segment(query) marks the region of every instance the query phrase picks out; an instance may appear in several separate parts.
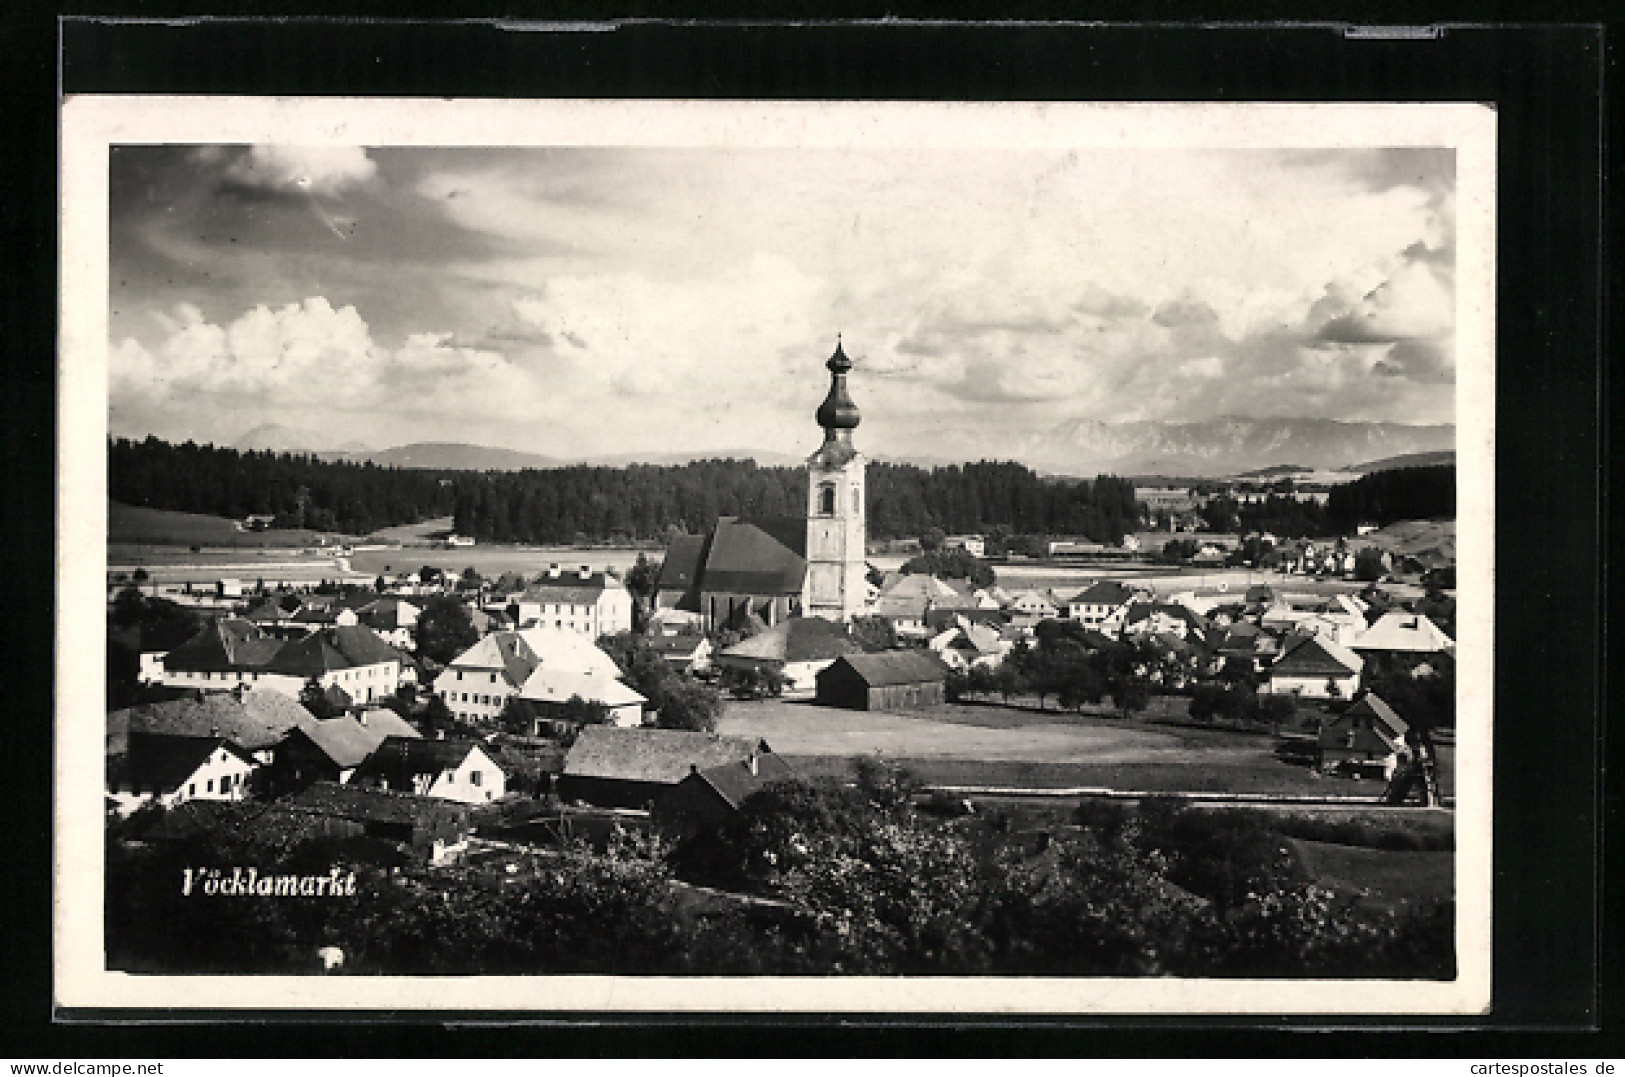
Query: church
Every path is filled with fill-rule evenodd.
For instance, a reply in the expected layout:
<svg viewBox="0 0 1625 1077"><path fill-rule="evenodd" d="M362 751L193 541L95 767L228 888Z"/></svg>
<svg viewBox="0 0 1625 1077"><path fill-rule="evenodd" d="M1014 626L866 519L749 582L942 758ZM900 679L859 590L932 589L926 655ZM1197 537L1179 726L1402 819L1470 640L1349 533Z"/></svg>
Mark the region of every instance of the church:
<svg viewBox="0 0 1625 1077"><path fill-rule="evenodd" d="M852 432L860 423L860 412L849 394L845 378L853 365L840 343L826 365L832 377L829 391L814 415L823 432L822 446L807 459L808 494L806 517L750 520L723 516L708 535L679 537L668 547L659 577L656 606L698 614L703 631L762 629L799 615L846 622L863 611L866 593L865 459L853 445Z"/></svg>

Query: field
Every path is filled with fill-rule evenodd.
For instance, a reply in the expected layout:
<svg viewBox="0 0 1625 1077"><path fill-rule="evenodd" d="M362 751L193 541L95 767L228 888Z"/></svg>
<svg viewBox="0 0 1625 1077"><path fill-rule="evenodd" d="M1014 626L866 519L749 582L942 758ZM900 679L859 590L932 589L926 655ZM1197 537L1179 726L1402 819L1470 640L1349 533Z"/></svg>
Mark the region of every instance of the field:
<svg viewBox="0 0 1625 1077"><path fill-rule="evenodd" d="M1317 796L1377 798L1385 786L1379 781L1314 777L1307 768L1280 762L1273 754L1273 738L1268 735L980 704L920 708L905 714L851 711L798 701L764 700L748 702L730 701L717 732L762 738L802 773L849 776L855 757L878 756L905 767L929 784L1039 788L1100 787L1127 791L1269 793ZM1447 765L1445 792L1450 793Z"/></svg>
<svg viewBox="0 0 1625 1077"><path fill-rule="evenodd" d="M306 530L269 530L260 532L239 530L233 521L220 517L147 508L109 501L108 506L108 542L110 548L141 545L220 547L243 549L306 547L317 544L319 533ZM329 541L339 540L340 536L328 534Z"/></svg>
<svg viewBox="0 0 1625 1077"><path fill-rule="evenodd" d="M1447 898L1454 894L1454 855L1449 852L1407 852L1365 848L1288 837L1288 841L1311 877L1319 884L1343 894L1359 894L1366 904L1393 908Z"/></svg>
<svg viewBox="0 0 1625 1077"><path fill-rule="evenodd" d="M635 564L639 551L635 549L520 546L481 546L450 548L412 546L375 550L359 549L348 560L353 571L371 575L412 570L428 565L456 575L469 566L490 579L512 570L532 579L556 563L569 570L588 564L595 571L611 569L623 574ZM660 560L661 549L644 550L651 559Z"/></svg>

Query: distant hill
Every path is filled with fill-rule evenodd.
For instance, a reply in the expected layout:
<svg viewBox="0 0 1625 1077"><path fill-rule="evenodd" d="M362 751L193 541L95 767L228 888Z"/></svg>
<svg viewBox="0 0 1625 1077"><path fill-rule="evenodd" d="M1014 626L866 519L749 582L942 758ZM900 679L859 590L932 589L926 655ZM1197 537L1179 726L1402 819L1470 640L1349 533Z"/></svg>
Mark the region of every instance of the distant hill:
<svg viewBox="0 0 1625 1077"><path fill-rule="evenodd" d="M1311 471L1315 469L1296 464L1280 464L1241 473L1235 477L1244 479L1253 478L1275 478Z"/></svg>
<svg viewBox="0 0 1625 1077"><path fill-rule="evenodd" d="M325 452L316 454L323 460L374 464L380 466L419 470L508 471L560 467L563 462L553 457L507 449L458 443L414 443L385 450L359 453Z"/></svg>
<svg viewBox="0 0 1625 1077"><path fill-rule="evenodd" d="M1452 450L1441 451L1412 453L1389 457L1351 466L1347 470L1359 473L1366 473L1403 468L1445 465L1454 465L1456 453Z"/></svg>
<svg viewBox="0 0 1625 1077"><path fill-rule="evenodd" d="M318 532L301 529L271 530L257 532L240 530L233 520L211 515L164 510L126 504L109 500L108 505L108 543L127 544L232 547L236 548L303 547L315 543Z"/></svg>

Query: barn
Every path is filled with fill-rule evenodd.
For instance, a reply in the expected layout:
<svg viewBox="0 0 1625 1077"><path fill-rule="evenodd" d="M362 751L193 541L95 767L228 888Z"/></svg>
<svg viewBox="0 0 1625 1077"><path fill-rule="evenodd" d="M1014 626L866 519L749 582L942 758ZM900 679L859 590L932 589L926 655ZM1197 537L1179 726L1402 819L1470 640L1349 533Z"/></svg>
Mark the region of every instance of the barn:
<svg viewBox="0 0 1625 1077"><path fill-rule="evenodd" d="M747 763L772 751L764 740L691 731L590 725L583 728L567 755L557 786L558 797L565 802L579 801L604 807L642 809L654 804L695 771L741 762Z"/></svg>
<svg viewBox="0 0 1625 1077"><path fill-rule="evenodd" d="M939 704L945 701L944 683L948 669L936 656L926 651L908 650L872 654L844 655L817 674L816 701L822 705L861 710L894 710Z"/></svg>
<svg viewBox="0 0 1625 1077"><path fill-rule="evenodd" d="M1367 692L1341 715L1322 726L1319 737L1319 748L1322 767L1329 769L1340 767L1381 768L1384 778L1391 778L1402 757L1408 755L1405 739L1409 726L1387 703L1374 693Z"/></svg>

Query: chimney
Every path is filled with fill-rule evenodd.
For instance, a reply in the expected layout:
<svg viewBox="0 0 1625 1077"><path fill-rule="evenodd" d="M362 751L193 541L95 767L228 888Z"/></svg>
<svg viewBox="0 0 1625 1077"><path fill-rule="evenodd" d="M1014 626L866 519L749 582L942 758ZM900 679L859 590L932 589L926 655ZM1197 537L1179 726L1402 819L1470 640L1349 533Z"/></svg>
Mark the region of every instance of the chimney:
<svg viewBox="0 0 1625 1077"><path fill-rule="evenodd" d="M753 750L748 758L748 766L750 773L754 776L758 775L758 753Z"/></svg>
<svg viewBox="0 0 1625 1077"><path fill-rule="evenodd" d="M549 579L558 579L561 574L561 566L557 563L551 563L548 568L547 575Z"/></svg>

